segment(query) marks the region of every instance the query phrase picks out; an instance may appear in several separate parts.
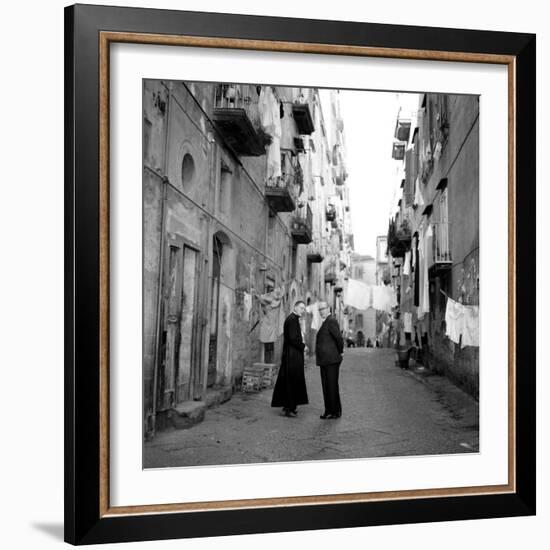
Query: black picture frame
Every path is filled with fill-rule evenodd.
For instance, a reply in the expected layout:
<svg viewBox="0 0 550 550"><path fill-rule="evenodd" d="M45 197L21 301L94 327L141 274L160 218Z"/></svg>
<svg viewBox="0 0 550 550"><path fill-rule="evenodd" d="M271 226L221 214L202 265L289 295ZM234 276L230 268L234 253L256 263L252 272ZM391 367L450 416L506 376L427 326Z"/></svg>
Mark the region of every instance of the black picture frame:
<svg viewBox="0 0 550 550"><path fill-rule="evenodd" d="M76 5L65 8L65 447L65 541L74 544L85 544L275 532L531 515L535 514L535 319L531 306L536 303L535 288L535 88L536 36L528 34L375 24L84 5ZM102 266L109 249L102 245L100 175L100 93L101 35L103 31L165 36L180 35L303 45L320 44L408 52L412 57L423 58L440 51L453 58L453 53L506 56L515 76L513 84L513 148L515 191L511 196L515 214L510 220L515 244L510 302L515 323L515 367L512 383L515 399L511 411L515 433L513 489L505 493L379 500L202 511L108 514L101 491L101 465L109 451L101 438L102 384L100 364L108 358L108 349L101 349L101 317L106 314L101 298Z"/></svg>

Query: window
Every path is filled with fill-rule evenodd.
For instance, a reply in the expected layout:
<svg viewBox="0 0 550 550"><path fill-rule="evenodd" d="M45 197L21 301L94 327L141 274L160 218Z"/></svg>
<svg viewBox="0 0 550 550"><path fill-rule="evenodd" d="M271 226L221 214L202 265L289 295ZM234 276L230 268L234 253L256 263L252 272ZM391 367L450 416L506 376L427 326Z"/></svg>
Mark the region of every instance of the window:
<svg viewBox="0 0 550 550"><path fill-rule="evenodd" d="M221 213L228 213L230 209L231 188L232 180L232 172L228 165L222 159L220 163L220 175L219 180L218 201L219 209Z"/></svg>
<svg viewBox="0 0 550 550"><path fill-rule="evenodd" d="M146 118L144 119L143 136L143 157L147 163L148 159L149 161L150 148L152 128L152 122Z"/></svg>
<svg viewBox="0 0 550 550"><path fill-rule="evenodd" d="M291 273L291 277L294 278L296 277L297 267L297 246L293 246L292 251L292 256Z"/></svg>
<svg viewBox="0 0 550 550"><path fill-rule="evenodd" d="M356 322L355 324L357 329L359 329L363 328L363 314L357 314L356 317Z"/></svg>
<svg viewBox="0 0 550 550"><path fill-rule="evenodd" d="M195 173L195 163L193 158L191 154L187 153L183 156L182 167L182 181L184 190L189 188L192 183L194 179Z"/></svg>

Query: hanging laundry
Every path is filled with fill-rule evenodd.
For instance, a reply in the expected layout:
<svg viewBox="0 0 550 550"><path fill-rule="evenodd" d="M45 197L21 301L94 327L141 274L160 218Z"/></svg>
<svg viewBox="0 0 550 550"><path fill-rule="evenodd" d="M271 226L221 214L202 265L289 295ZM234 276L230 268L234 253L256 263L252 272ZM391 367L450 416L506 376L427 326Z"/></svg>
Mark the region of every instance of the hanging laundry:
<svg viewBox="0 0 550 550"><path fill-rule="evenodd" d="M431 223L428 225L420 235L419 244L419 309L418 314L419 318L423 317L425 313L429 313L430 309L429 296L429 276L428 272L429 262L431 255L431 247L432 243L431 238L433 234Z"/></svg>
<svg viewBox="0 0 550 550"><path fill-rule="evenodd" d="M286 319L287 315L285 311L283 298L281 301L281 305L279 308L279 317L278 336L279 336L283 335L284 331L284 323Z"/></svg>
<svg viewBox="0 0 550 550"><path fill-rule="evenodd" d="M433 156L435 160L439 160L442 150L442 146L441 142L438 141L435 146Z"/></svg>
<svg viewBox="0 0 550 550"><path fill-rule="evenodd" d="M243 297L243 320L245 321L249 321L250 319L250 314L252 307L252 295L247 292L244 292Z"/></svg>
<svg viewBox="0 0 550 550"><path fill-rule="evenodd" d="M460 342L460 338L463 331L464 323L464 306L448 297L447 300L445 316L446 328L446 334L453 342L458 344Z"/></svg>
<svg viewBox="0 0 550 550"><path fill-rule="evenodd" d="M360 310L365 310L371 307L372 300L371 297L371 286L370 286L359 280L349 279L345 288L344 295L344 304Z"/></svg>
<svg viewBox="0 0 550 550"><path fill-rule="evenodd" d="M264 131L271 136L281 138L280 108L279 103L275 97L271 86L262 86L258 103L261 124Z"/></svg>
<svg viewBox="0 0 550 550"><path fill-rule="evenodd" d="M419 254L418 243L418 239L419 238L415 237L415 242L413 250L414 266L414 305L419 307L420 303L420 278L419 274L420 268Z"/></svg>
<svg viewBox="0 0 550 550"><path fill-rule="evenodd" d="M279 180L282 177L281 164L280 139L277 137L273 137L271 142L268 147L267 154L267 172L266 176L268 180L273 179Z"/></svg>
<svg viewBox="0 0 550 550"><path fill-rule="evenodd" d="M462 339L461 347L470 346L475 346L479 347L479 306L463 306L464 315Z"/></svg>
<svg viewBox="0 0 550 550"><path fill-rule="evenodd" d="M404 332L407 333L412 333L412 313L406 311L403 315Z"/></svg>
<svg viewBox="0 0 550 550"><path fill-rule="evenodd" d="M282 305L282 293L278 288L273 291L262 295L259 298L261 304L260 329L260 342L267 343L275 342L281 333L281 317L284 317Z"/></svg>
<svg viewBox="0 0 550 550"><path fill-rule="evenodd" d="M417 206L422 206L424 205L424 201L420 189L420 184L419 177L417 177L415 183L415 188L414 205Z"/></svg>
<svg viewBox="0 0 550 550"><path fill-rule="evenodd" d="M387 298L387 302L389 306L389 312L390 310L398 305L397 296L397 295L394 288L390 286L386 286L384 287Z"/></svg>
<svg viewBox="0 0 550 550"><path fill-rule="evenodd" d="M258 102L258 106L262 128L266 134L270 135L272 139L267 151L267 180L273 180L277 181L282 177L281 168L281 155L280 146L281 130L280 107L279 103L275 97L271 86L262 86Z"/></svg>
<svg viewBox="0 0 550 550"><path fill-rule="evenodd" d="M411 251L407 251L405 254L403 270L403 275L410 275L411 271Z"/></svg>
<svg viewBox="0 0 550 550"><path fill-rule="evenodd" d="M318 308L318 302L313 303L315 304L311 304L306 308L306 312L312 315L311 326L311 330L318 330L320 327L323 321L321 318Z"/></svg>
<svg viewBox="0 0 550 550"><path fill-rule="evenodd" d="M390 286L377 285L372 287L372 307L377 310L381 311L385 311L391 313L393 307L397 306L397 300L396 293L394 288Z"/></svg>
<svg viewBox="0 0 550 550"><path fill-rule="evenodd" d="M372 307L377 310L382 311L386 311L385 306L385 294L382 286L378 285L372 288Z"/></svg>

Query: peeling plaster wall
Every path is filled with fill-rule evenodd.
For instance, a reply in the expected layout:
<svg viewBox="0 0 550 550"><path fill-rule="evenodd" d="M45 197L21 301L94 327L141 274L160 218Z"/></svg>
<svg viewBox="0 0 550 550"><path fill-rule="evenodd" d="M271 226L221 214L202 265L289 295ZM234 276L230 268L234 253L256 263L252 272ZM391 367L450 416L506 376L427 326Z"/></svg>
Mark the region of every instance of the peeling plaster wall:
<svg viewBox="0 0 550 550"><path fill-rule="evenodd" d="M260 303L256 296L265 292L268 280L284 289L283 311L285 316L292 312L293 300L310 298L311 303L330 296L330 287L324 284L324 265L307 263L307 246L297 245L293 272L292 252L293 244L290 228L293 213L280 213L271 217L264 195L266 156L237 158L228 148L210 119L215 95L215 85L174 82L146 81L144 85L144 234L144 368L146 413L152 409L153 382L160 268L159 262L162 233L162 193L166 185L166 199L164 233L167 238L180 238L199 252L198 303L198 329L200 365L195 365L195 397L204 398L207 384L210 324L210 301L214 234L222 235L223 248L220 288L215 386L239 385L244 368L263 359L263 345L259 340ZM319 178L313 178L309 164L304 169L304 201L310 199L316 235L325 234L330 243L329 250L338 251L340 240L334 232L328 232L325 217L326 199L335 190L331 181L322 186ZM193 377L189 369L189 354L180 349L180 362L185 357L186 365L180 364L178 377L179 393L187 392ZM283 126L294 135L296 123L291 118L292 111L289 104L285 104ZM274 361L279 363L282 347L282 335L274 344ZM245 314L245 293L252 295L252 307L247 318ZM291 101L297 90L283 90L282 99ZM181 333L182 345L190 346L191 336ZM192 169L183 167L186 154L192 158ZM325 140L320 131L311 136L319 142ZM310 333L310 349L314 350L314 334ZM321 157L325 149L319 145L317 157ZM286 136L286 144L293 147L293 140ZM326 158L315 161L322 166Z"/></svg>
<svg viewBox="0 0 550 550"><path fill-rule="evenodd" d="M445 374L477 398L479 391L479 348L473 347L461 348L445 336L445 316L446 298L440 293L441 289L453 299L469 305L479 305L479 124L478 120L479 106L478 98L474 96L450 96L450 127L449 140L429 182L430 186L437 184L443 176L447 178L448 207L450 244L453 263L451 271L432 281L430 287L431 312L429 326L429 337L431 353L434 360L430 363L436 370Z"/></svg>

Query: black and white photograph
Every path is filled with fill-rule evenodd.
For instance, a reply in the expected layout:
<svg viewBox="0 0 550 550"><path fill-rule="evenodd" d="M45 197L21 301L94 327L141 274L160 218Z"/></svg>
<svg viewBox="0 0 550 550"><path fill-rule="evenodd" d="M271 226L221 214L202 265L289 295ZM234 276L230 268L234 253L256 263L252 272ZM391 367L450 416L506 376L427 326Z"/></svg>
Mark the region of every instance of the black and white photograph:
<svg viewBox="0 0 550 550"><path fill-rule="evenodd" d="M331 89L270 84L143 79L142 283L143 465L146 469L479 453L479 257L479 95L383 90Z"/></svg>

